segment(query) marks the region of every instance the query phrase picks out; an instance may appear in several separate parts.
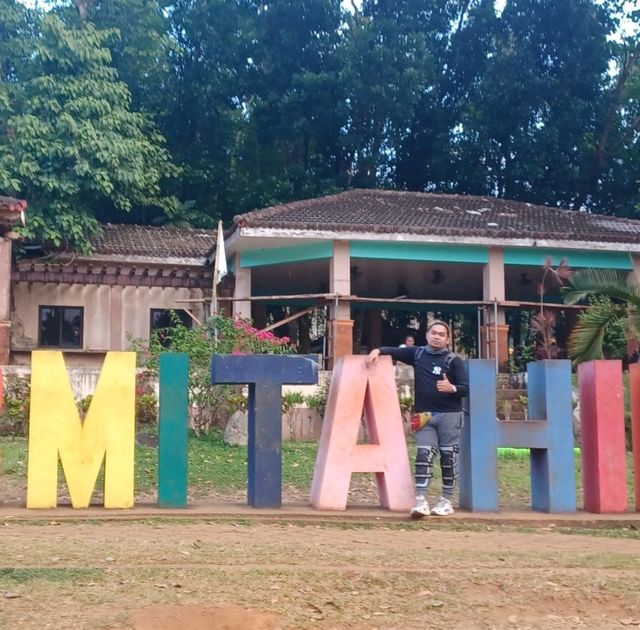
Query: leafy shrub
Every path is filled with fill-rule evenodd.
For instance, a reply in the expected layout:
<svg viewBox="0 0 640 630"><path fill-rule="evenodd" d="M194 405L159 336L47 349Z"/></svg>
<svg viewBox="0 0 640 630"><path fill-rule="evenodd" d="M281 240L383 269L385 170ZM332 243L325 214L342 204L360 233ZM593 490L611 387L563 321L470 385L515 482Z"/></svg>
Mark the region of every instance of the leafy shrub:
<svg viewBox="0 0 640 630"><path fill-rule="evenodd" d="M158 419L158 402L153 385L154 377L148 370L143 370L136 375L136 404L135 413L137 425L149 426L153 426L157 425Z"/></svg>
<svg viewBox="0 0 640 630"><path fill-rule="evenodd" d="M160 352L176 352L188 354L190 358L189 395L191 410L191 423L196 433L208 432L214 427L224 427L230 415L235 411L247 407L242 386L212 384L210 368L212 357L216 354L283 354L293 352L287 337L279 338L271 332L258 331L248 319L232 318L219 314L207 320L204 324L191 328L184 326L177 315L173 314L173 327L154 331L149 341L139 338L132 341L133 347L138 353L138 361L151 377L157 378Z"/></svg>
<svg viewBox="0 0 640 630"><path fill-rule="evenodd" d="M158 402L156 396L153 394L145 394L136 397L136 407L135 412L137 425L152 426L157 425L158 419Z"/></svg>
<svg viewBox="0 0 640 630"><path fill-rule="evenodd" d="M509 359L509 370L511 374L517 374L527 371L527 364L536 360L536 350L533 344L526 344L524 345L515 347Z"/></svg>
<svg viewBox="0 0 640 630"><path fill-rule="evenodd" d="M399 395L399 400L401 411L404 413L409 412L413 412L414 404L414 399L412 395L404 396L406 395Z"/></svg>
<svg viewBox="0 0 640 630"><path fill-rule="evenodd" d="M4 409L0 413L0 435L26 436L27 432L30 408L30 379L14 374L10 374L5 377Z"/></svg>
<svg viewBox="0 0 640 630"><path fill-rule="evenodd" d="M305 397L305 401L309 408L316 409L321 417L324 417L328 398L329 382L324 380L314 394L309 395Z"/></svg>
<svg viewBox="0 0 640 630"><path fill-rule="evenodd" d="M282 410L284 414L288 414L293 407L303 405L306 401L304 395L298 391L291 391L283 393L282 398Z"/></svg>
<svg viewBox="0 0 640 630"><path fill-rule="evenodd" d="M75 402L80 416L83 422L85 418L90 406L93 396L94 395L89 395Z"/></svg>

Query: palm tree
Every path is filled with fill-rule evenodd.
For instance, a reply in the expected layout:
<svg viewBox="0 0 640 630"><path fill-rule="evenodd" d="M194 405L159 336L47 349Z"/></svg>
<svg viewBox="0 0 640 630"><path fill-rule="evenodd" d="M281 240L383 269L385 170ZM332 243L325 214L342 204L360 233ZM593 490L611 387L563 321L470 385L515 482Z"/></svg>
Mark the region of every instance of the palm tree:
<svg viewBox="0 0 640 630"><path fill-rule="evenodd" d="M628 341L635 338L640 330L640 286L628 283L624 275L614 270L606 269L582 269L572 275L569 286L562 289L565 303L574 304L590 296L603 296L608 299L599 301L591 305L580 315L579 322L572 332L569 341L569 353L575 364L604 357L603 345L607 334L617 326L623 326Z"/></svg>

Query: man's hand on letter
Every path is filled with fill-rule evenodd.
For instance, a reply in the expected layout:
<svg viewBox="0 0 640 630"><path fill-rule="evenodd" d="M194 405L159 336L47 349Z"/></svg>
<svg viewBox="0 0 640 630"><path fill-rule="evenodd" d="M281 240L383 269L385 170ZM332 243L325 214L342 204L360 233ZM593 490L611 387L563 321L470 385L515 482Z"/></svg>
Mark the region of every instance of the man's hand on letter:
<svg viewBox="0 0 640 630"><path fill-rule="evenodd" d="M377 360L380 355L380 351L378 348L374 349L369 353L367 362L369 363L373 363L377 361Z"/></svg>

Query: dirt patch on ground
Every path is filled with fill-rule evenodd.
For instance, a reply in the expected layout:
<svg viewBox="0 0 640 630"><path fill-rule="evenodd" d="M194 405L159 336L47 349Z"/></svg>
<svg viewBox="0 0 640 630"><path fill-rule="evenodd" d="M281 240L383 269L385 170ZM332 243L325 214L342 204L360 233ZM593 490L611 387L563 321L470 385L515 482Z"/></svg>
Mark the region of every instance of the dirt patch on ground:
<svg viewBox="0 0 640 630"><path fill-rule="evenodd" d="M208 607L196 605L184 606L176 605L154 606L132 613L131 624L121 630L208 630L215 628L222 630L270 630L278 625L279 621L276 616L261 613L245 609L241 607L228 604Z"/></svg>
<svg viewBox="0 0 640 630"><path fill-rule="evenodd" d="M548 529L524 532L504 527L469 527L445 521L398 522L377 525L334 523L307 525L288 523L259 524L245 519L230 522L208 521L192 523L176 521L64 523L34 524L4 521L0 565L0 627L25 629L198 630L206 628L408 628L613 628L640 626L640 594L637 577L640 566L640 539L577 535Z"/></svg>

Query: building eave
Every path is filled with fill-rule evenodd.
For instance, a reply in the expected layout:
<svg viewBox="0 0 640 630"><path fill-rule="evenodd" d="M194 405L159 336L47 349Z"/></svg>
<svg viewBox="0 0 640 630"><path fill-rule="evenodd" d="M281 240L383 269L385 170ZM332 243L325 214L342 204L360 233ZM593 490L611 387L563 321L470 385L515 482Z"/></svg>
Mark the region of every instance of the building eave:
<svg viewBox="0 0 640 630"><path fill-rule="evenodd" d="M326 230L311 230L291 228L238 227L225 243L228 256L246 250L245 246L253 241L256 245L262 240L267 247L273 247L274 243L309 241L317 242L330 240L373 241L467 245L494 247L512 247L577 250L618 251L633 253L640 253L640 243L624 242L605 242L570 240L547 238L496 238L487 236L449 235L420 235L405 233L391 233Z"/></svg>

